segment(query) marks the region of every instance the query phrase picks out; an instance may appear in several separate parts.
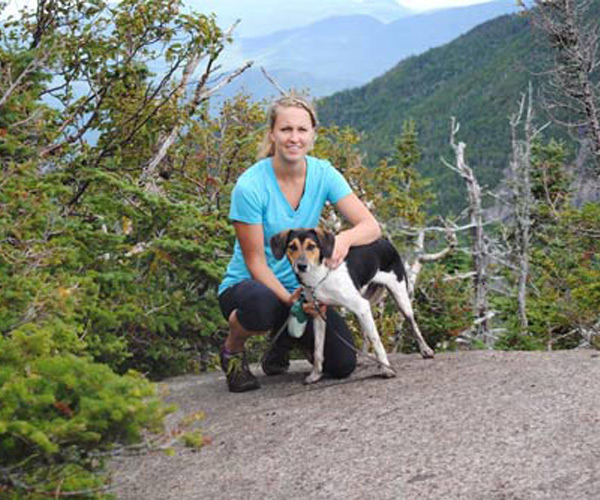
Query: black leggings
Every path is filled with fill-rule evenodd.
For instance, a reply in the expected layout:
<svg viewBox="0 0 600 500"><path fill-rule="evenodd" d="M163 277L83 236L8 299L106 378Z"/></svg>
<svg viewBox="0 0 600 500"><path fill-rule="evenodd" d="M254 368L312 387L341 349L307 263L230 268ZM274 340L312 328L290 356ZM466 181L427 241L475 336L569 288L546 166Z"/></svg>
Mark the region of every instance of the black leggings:
<svg viewBox="0 0 600 500"><path fill-rule="evenodd" d="M289 309L266 285L254 280L245 280L225 290L219 297L219 304L224 317L227 321L232 311L237 309L237 319L244 328L250 331L268 331L277 332L285 322L289 314ZM325 341L323 371L329 375L338 378L346 377L352 373L356 366L356 353L339 338L342 337L345 341L354 346L352 335L344 320L336 311L329 307L327 311L327 321ZM309 318L305 332L300 339L296 339L283 332L276 341L276 348L289 350L295 343L304 350L312 353L314 348L313 318Z"/></svg>

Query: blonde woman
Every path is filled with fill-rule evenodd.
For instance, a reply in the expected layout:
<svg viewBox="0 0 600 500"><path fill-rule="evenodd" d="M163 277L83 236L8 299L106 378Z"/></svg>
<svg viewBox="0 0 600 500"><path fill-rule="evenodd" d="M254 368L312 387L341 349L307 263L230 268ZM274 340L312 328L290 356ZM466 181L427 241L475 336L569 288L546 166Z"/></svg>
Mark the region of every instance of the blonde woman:
<svg viewBox="0 0 600 500"><path fill-rule="evenodd" d="M278 331L287 318L291 306L299 297L301 290L287 259L275 260L268 243L272 235L287 229L301 227L317 227L325 203L330 202L350 224L350 228L339 233L336 237L333 254L328 263L332 268L339 266L352 246L371 243L381 235L380 227L371 213L352 191L346 180L328 161L307 155L313 146L318 123L315 109L307 99L286 95L274 101L268 112L267 130L257 162L240 176L232 193L230 215L236 234L234 252L219 290L219 305L229 325L229 332L221 352L221 363L230 392L243 392L259 388L260 384L249 369L244 350L245 341L251 336ZM325 347L324 372L334 377L346 377L356 368L356 354L339 339L339 334L352 343L352 337L342 318L331 307L327 312L327 329ZM294 339L284 333L265 357L262 366L267 376L282 373L289 367L289 350ZM298 341L307 352L312 352L312 320L308 321L306 331ZM314 317L315 311L305 304L305 310Z"/></svg>

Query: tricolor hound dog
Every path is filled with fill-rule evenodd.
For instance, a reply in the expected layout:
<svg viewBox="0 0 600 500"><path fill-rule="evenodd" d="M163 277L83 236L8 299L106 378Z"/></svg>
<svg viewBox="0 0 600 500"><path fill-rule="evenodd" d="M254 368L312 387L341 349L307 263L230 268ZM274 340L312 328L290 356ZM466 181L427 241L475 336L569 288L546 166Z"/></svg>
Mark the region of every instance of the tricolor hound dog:
<svg viewBox="0 0 600 500"><path fill-rule="evenodd" d="M434 352L426 343L415 321L407 289L406 273L400 257L394 246L387 239L380 239L368 245L352 247L344 262L337 269L331 269L324 264L324 259L331 257L334 245L335 237L332 233L318 229L291 229L274 235L270 241L271 248L276 259L281 259L286 254L293 269L308 295L309 300L315 299L321 304L346 307L356 315L361 325L364 340L369 342L373 347L384 377L392 377L396 375L391 367L374 322L368 297L372 296L377 289L382 289L384 285L391 293L400 310L409 323L418 343L419 349L423 358L433 358ZM325 329L325 321L320 315L314 318L314 332L315 336L313 369L304 382L309 384L317 382L322 376Z"/></svg>

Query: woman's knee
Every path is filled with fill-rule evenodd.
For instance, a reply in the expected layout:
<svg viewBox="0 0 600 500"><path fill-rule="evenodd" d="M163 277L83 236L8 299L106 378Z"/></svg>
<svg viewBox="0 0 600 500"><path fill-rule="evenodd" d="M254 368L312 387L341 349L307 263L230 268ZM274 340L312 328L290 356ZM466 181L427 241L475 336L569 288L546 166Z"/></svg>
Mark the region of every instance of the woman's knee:
<svg viewBox="0 0 600 500"><path fill-rule="evenodd" d="M356 356L353 352L352 355L347 355L343 357L338 357L334 359L327 360L326 357L324 364L324 371L329 375L335 378L345 378L352 374L355 371L357 364Z"/></svg>
<svg viewBox="0 0 600 500"><path fill-rule="evenodd" d="M251 331L267 331L271 329L281 321L281 317L285 314L285 306L269 288L259 282L249 281L238 293L239 299L236 305L237 319L244 328Z"/></svg>

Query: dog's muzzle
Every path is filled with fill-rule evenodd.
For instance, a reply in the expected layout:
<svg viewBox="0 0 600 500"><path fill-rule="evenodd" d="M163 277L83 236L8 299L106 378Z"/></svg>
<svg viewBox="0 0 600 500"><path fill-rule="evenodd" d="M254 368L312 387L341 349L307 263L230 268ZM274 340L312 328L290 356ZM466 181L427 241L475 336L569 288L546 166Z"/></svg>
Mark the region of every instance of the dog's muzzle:
<svg viewBox="0 0 600 500"><path fill-rule="evenodd" d="M303 263L297 263L295 267L296 267L296 271L300 273L306 272L308 267L307 264Z"/></svg>
<svg viewBox="0 0 600 500"><path fill-rule="evenodd" d="M294 268L296 273L303 273L307 271L308 269L309 262L306 255L305 254L301 254L294 264Z"/></svg>

